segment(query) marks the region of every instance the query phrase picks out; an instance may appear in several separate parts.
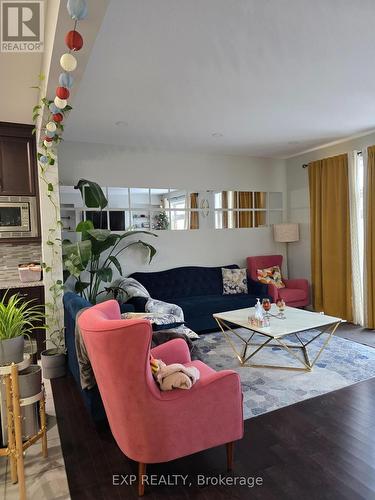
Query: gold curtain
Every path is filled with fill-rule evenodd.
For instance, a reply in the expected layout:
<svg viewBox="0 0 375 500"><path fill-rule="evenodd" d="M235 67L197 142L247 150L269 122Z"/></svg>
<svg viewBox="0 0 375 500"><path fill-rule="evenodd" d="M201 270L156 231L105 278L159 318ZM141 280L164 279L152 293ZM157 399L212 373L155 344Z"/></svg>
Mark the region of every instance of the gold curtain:
<svg viewBox="0 0 375 500"><path fill-rule="evenodd" d="M199 213L196 211L191 211L190 214L190 223L189 225L190 229L199 229ZM193 209L198 209L198 193L191 193L190 196L190 208Z"/></svg>
<svg viewBox="0 0 375 500"><path fill-rule="evenodd" d="M264 192L255 192L254 195L254 208L259 209L265 209L266 207L266 193ZM256 211L254 212L255 222L255 227L264 226L266 225L266 213L265 211L259 212L261 211Z"/></svg>
<svg viewBox="0 0 375 500"><path fill-rule="evenodd" d="M244 192L240 191L238 194L238 209L249 209L245 211L238 211L238 228L248 228L253 227L253 217L252 219L253 212L249 210L253 208L252 192Z"/></svg>
<svg viewBox="0 0 375 500"><path fill-rule="evenodd" d="M223 211L222 213L223 219L222 217L223 224L223 228L228 228L228 210L227 212L228 206L228 195L227 191L222 191L221 195L222 199L222 207Z"/></svg>
<svg viewBox="0 0 375 500"><path fill-rule="evenodd" d="M352 320L352 282L349 207L348 158L346 154L312 162L308 166L310 199L311 237L311 260L312 272L313 304L315 311L323 311L327 314L348 320Z"/></svg>
<svg viewBox="0 0 375 500"><path fill-rule="evenodd" d="M238 210L237 212L238 204L238 199L239 193L236 191L232 191L232 207L233 209L231 213L232 217L231 226L231 228L237 228L239 227L238 218Z"/></svg>
<svg viewBox="0 0 375 500"><path fill-rule="evenodd" d="M365 175L366 183L366 194L365 241L365 327L375 329L375 146L368 147L367 175Z"/></svg>

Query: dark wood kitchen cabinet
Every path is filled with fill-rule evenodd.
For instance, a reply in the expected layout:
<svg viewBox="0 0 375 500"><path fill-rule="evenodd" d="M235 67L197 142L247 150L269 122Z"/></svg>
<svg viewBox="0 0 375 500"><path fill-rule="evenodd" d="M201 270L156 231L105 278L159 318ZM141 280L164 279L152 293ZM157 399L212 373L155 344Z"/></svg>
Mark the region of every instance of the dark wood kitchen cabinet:
<svg viewBox="0 0 375 500"><path fill-rule="evenodd" d="M0 289L0 299L1 301L6 293L7 299L13 295L18 294L23 300L28 301L33 300L33 305L44 305L45 301L44 296L44 288L41 284L41 286L35 286L15 288L5 289ZM47 348L45 346L46 333L44 328L38 328L33 330L30 336L32 339L36 341L37 347L37 354L38 360L40 357L40 353ZM39 323L34 326L43 326Z"/></svg>
<svg viewBox="0 0 375 500"><path fill-rule="evenodd" d="M35 135L32 134L33 126L31 125L0 122L0 196L12 196L16 195L23 196L37 196L37 171L36 150Z"/></svg>

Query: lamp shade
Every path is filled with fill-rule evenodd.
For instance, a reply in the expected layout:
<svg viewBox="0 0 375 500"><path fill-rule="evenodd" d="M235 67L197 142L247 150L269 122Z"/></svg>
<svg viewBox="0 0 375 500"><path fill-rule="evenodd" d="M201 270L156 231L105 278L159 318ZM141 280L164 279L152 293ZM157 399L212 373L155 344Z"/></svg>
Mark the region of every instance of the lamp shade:
<svg viewBox="0 0 375 500"><path fill-rule="evenodd" d="M296 223L283 223L281 224L276 224L273 226L274 232L274 241L279 242L283 242L285 243L299 241L299 225Z"/></svg>

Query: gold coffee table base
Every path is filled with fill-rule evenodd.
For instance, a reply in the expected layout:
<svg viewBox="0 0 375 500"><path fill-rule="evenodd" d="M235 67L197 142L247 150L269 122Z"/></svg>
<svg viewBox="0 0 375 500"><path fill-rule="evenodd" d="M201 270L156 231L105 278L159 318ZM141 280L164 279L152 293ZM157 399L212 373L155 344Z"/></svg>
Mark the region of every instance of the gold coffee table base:
<svg viewBox="0 0 375 500"><path fill-rule="evenodd" d="M263 332L254 331L249 327L248 329L251 333L250 337L247 339L231 328L229 324L223 320L215 317L215 319L228 343L234 352L239 361L241 366L248 367L282 369L298 371L312 371L315 364L330 341L336 330L341 323L341 321L330 324L311 339L304 343L299 336L299 334L310 329L288 334L293 335L297 338L301 345L292 344L286 344L282 339ZM289 353L293 358L299 362L302 366L275 365L247 363L251 359L265 347L269 347L283 349ZM327 338L311 362L308 352L307 346L326 333L329 334ZM241 354L238 349L231 337L230 333L234 335L241 340L244 345ZM251 340L256 333L267 339L262 343L252 343ZM248 347L255 347L257 348L248 355ZM302 351L303 358L297 354L295 351ZM276 341L278 343L271 343L272 341Z"/></svg>

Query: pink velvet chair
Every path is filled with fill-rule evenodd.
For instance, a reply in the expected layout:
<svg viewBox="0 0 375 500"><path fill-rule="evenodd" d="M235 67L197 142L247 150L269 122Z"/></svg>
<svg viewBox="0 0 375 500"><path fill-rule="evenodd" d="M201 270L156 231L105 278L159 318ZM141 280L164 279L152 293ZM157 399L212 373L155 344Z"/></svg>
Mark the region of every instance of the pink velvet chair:
<svg viewBox="0 0 375 500"><path fill-rule="evenodd" d="M272 302L276 302L277 298L283 298L287 306L296 307L303 307L309 305L309 289L308 280L304 279L290 279L290 280L282 278L286 288L278 288L272 284L268 286L268 293L272 298ZM257 270L277 266L282 267L283 255L267 255L265 256L255 256L247 258L247 266L249 275L253 280L258 281Z"/></svg>
<svg viewBox="0 0 375 500"><path fill-rule="evenodd" d="M243 437L243 417L241 384L237 373L228 369L217 372L200 361L191 361L189 348L183 339L175 339L150 350L152 333L150 322L146 320L121 320L118 302L110 300L92 307L81 314L78 321L93 369L113 436L123 453L131 459L138 462L138 495L144 494L143 477L146 471L146 464L165 462L223 444L227 444L227 466L231 469L233 456L233 442ZM163 360L166 364L177 363L196 366L200 372L200 380L189 390L176 389L166 392L161 392L152 375L149 361L151 352L155 358Z"/></svg>

